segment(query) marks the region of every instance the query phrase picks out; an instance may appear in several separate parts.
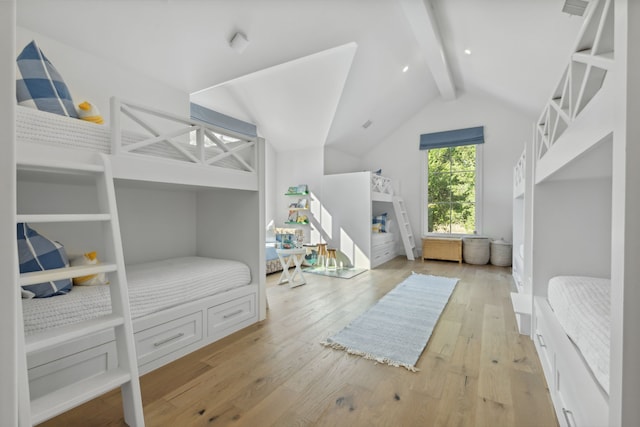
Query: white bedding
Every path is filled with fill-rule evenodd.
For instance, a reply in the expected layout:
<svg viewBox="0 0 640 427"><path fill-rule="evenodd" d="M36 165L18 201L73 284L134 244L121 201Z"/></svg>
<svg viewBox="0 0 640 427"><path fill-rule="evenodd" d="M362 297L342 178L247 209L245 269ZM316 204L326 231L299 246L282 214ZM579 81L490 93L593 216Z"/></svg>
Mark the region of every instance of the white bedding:
<svg viewBox="0 0 640 427"><path fill-rule="evenodd" d="M250 271L247 265L240 262L199 257L183 257L126 266L132 319L134 319L191 301L196 300L246 285L251 282ZM69 294L55 297L22 300L25 331L27 335L55 327L78 322L111 313L108 284L103 286L74 286Z"/></svg>
<svg viewBox="0 0 640 427"><path fill-rule="evenodd" d="M569 337L579 349L594 375L605 391L609 392L610 333L610 279L573 276L559 276L550 279L548 289L548 301L560 323Z"/></svg>

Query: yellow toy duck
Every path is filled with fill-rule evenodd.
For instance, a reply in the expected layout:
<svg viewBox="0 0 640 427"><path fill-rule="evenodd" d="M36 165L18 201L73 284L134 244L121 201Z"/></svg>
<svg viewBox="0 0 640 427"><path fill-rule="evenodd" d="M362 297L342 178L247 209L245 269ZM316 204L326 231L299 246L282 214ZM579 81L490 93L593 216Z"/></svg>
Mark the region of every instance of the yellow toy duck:
<svg viewBox="0 0 640 427"><path fill-rule="evenodd" d="M104 121L97 108L97 107L86 101L78 105L78 110L77 108L79 118L83 120L89 121L98 124L103 124Z"/></svg>

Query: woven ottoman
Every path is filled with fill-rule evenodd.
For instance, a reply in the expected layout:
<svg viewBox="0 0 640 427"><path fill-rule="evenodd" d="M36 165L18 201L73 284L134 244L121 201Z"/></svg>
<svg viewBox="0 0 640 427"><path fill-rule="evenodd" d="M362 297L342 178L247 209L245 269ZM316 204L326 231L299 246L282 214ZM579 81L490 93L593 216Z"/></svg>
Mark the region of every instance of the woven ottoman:
<svg viewBox="0 0 640 427"><path fill-rule="evenodd" d="M483 265L488 263L490 258L490 243L489 238L483 237L465 237L462 239L463 247L463 256L464 262L470 264Z"/></svg>

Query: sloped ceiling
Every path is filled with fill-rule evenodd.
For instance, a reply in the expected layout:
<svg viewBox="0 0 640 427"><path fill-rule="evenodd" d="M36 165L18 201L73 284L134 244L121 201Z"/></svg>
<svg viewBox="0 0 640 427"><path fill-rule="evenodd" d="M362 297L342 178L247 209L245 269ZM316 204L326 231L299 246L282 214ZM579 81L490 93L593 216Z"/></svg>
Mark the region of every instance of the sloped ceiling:
<svg viewBox="0 0 640 427"><path fill-rule="evenodd" d="M256 122L262 132L278 150L290 150L325 144L357 156L362 155L419 110L440 95L432 74L422 40L409 21L402 3L422 0L134 0L125 1L20 0L18 4L18 24L57 40L135 70L186 92L193 93L202 103ZM535 119L559 77L583 20L561 13L562 0L425 0L424 5L434 18L457 92L478 90L499 99ZM239 29L251 40L246 50L240 55L229 47L228 40ZM369 119L372 124L366 130L361 126ZM468 48L473 52L468 56L462 52Z"/></svg>
<svg viewBox="0 0 640 427"><path fill-rule="evenodd" d="M234 117L248 121L257 125L261 135L270 141L276 150L301 149L322 146L325 142L349 72L357 47L355 43L345 45L271 67L195 93L190 97L193 102Z"/></svg>

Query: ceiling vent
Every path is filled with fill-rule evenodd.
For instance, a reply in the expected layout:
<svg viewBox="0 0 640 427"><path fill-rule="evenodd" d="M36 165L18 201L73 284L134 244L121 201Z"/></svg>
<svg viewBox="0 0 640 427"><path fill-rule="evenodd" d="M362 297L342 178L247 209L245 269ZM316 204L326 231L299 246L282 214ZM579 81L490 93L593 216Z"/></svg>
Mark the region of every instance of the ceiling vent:
<svg viewBox="0 0 640 427"><path fill-rule="evenodd" d="M366 129L373 123L369 120L368 120L361 126L365 129Z"/></svg>
<svg viewBox="0 0 640 427"><path fill-rule="evenodd" d="M562 11L571 15L583 16L586 9L588 5L588 0L565 0L564 5Z"/></svg>

